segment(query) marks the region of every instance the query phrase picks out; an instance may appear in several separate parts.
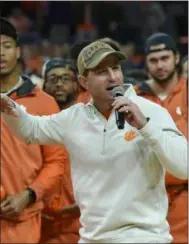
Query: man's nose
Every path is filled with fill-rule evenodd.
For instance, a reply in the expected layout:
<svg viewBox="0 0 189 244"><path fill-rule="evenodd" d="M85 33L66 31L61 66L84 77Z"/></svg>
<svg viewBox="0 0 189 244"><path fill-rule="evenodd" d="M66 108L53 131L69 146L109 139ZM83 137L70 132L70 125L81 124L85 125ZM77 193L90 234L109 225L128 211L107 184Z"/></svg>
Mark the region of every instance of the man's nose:
<svg viewBox="0 0 189 244"><path fill-rule="evenodd" d="M164 65L162 61L158 61L157 64L157 68L159 69L163 68L163 64Z"/></svg>
<svg viewBox="0 0 189 244"><path fill-rule="evenodd" d="M63 79L59 78L56 84L57 87L60 87L64 85L62 80Z"/></svg>
<svg viewBox="0 0 189 244"><path fill-rule="evenodd" d="M108 68L108 72L110 81L115 81L116 77L114 70L112 68Z"/></svg>
<svg viewBox="0 0 189 244"><path fill-rule="evenodd" d="M1 45L0 47L0 56L4 56L5 54L4 49Z"/></svg>

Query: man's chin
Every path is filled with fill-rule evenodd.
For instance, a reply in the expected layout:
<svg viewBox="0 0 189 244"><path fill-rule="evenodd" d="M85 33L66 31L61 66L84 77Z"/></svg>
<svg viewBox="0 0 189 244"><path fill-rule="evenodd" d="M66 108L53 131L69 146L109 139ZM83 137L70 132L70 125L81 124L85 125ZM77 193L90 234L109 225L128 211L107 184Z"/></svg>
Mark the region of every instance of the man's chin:
<svg viewBox="0 0 189 244"><path fill-rule="evenodd" d="M5 70L1 70L0 73L0 77L4 77L10 75L12 73L9 71Z"/></svg>

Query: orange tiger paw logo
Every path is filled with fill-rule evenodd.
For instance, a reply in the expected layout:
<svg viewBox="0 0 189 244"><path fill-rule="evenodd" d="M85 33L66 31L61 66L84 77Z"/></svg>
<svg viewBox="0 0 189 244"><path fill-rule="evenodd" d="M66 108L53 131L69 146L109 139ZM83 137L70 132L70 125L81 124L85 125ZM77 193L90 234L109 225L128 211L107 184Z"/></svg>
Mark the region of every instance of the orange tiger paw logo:
<svg viewBox="0 0 189 244"><path fill-rule="evenodd" d="M130 131L125 134L124 138L126 141L130 141L134 139L135 137L136 139L136 132L132 130Z"/></svg>

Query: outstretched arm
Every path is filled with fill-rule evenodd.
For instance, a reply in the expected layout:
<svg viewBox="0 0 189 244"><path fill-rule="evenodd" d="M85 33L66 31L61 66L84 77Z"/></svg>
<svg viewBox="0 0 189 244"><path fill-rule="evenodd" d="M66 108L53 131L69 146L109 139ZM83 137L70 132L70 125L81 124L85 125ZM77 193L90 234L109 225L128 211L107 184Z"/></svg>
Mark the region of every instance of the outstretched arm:
<svg viewBox="0 0 189 244"><path fill-rule="evenodd" d="M19 105L7 96L1 94L1 114L5 120L8 126L15 135L25 142L29 144L63 144L63 139L65 134L68 129L69 124L67 118L68 109L56 114L49 116L34 116L27 113L25 108L21 105Z"/></svg>

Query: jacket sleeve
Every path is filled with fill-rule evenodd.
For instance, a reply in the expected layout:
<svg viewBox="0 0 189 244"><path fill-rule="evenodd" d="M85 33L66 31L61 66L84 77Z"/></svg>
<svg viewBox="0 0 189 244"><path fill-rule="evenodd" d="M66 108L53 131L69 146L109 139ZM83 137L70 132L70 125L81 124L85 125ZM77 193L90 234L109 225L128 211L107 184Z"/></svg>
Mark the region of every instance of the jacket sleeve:
<svg viewBox="0 0 189 244"><path fill-rule="evenodd" d="M58 146L54 146L44 145L46 146L41 146L41 148L43 159L43 165L37 177L29 187L35 191L36 195L36 200L39 201L52 191L54 186L59 183L65 172L64 167L65 169L65 161L67 160L65 151L63 147Z"/></svg>
<svg viewBox="0 0 189 244"><path fill-rule="evenodd" d="M187 168L187 141L186 139L177 128L170 115L166 109L158 107L156 107L155 111L156 116L152 116L148 122L140 131L141 134L144 138L148 145L150 145L153 151L159 160L161 164L168 172L172 174L176 177L180 179L188 179Z"/></svg>
<svg viewBox="0 0 189 244"><path fill-rule="evenodd" d="M60 146L42 145L41 147L40 145L43 161L43 165L37 177L34 181L29 187L35 191L36 195L36 200L39 201L52 192L53 192L53 188L58 184L65 173L65 165L68 159L67 160L68 155L64 147ZM43 106L43 109L41 113L50 114L54 113L54 114L59 112L60 111L58 107L58 106L53 98L48 98Z"/></svg>
<svg viewBox="0 0 189 244"><path fill-rule="evenodd" d="M15 101L15 110L17 115L16 117L5 112L1 112L2 115L11 131L19 138L28 144L37 144L46 145L59 144L59 145L63 144L63 139L66 133L69 129L70 124L68 120L69 109L64 110L56 114L51 115L47 116L35 116L27 113L22 105L18 105Z"/></svg>

